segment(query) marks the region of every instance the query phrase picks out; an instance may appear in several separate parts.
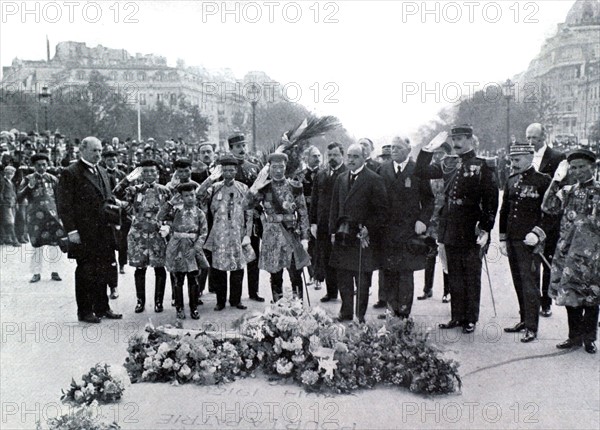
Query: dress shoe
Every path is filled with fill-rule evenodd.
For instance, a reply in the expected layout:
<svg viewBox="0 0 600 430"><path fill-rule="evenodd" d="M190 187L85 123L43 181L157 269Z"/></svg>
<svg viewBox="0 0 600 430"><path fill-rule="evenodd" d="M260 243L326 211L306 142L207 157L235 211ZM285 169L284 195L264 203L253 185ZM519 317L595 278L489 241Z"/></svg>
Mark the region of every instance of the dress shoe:
<svg viewBox="0 0 600 430"><path fill-rule="evenodd" d="M335 318L336 321L341 323L344 322L348 321L352 321L354 319L351 317L343 317L339 316Z"/></svg>
<svg viewBox="0 0 600 430"><path fill-rule="evenodd" d="M315 281L314 289L317 290L321 290L322 288L321 282L319 281Z"/></svg>
<svg viewBox="0 0 600 430"><path fill-rule="evenodd" d="M21 243L17 241L12 241L14 242L9 242L6 244L14 247L20 247L22 244Z"/></svg>
<svg viewBox="0 0 600 430"><path fill-rule="evenodd" d="M243 310L247 309L248 308L244 305L240 303L241 304L233 305L231 306L234 307L238 309Z"/></svg>
<svg viewBox="0 0 600 430"><path fill-rule="evenodd" d="M257 295L255 296L250 296L249 299L257 302L265 302L265 299Z"/></svg>
<svg viewBox="0 0 600 430"><path fill-rule="evenodd" d="M366 322L364 318L358 318L358 323L361 324L365 324L365 322Z"/></svg>
<svg viewBox="0 0 600 430"><path fill-rule="evenodd" d="M177 319L186 319L186 317L185 313L183 309L178 309L176 315Z"/></svg>
<svg viewBox="0 0 600 430"><path fill-rule="evenodd" d="M448 294L446 295L444 295L442 299L442 303L449 303L450 301L450 295Z"/></svg>
<svg viewBox="0 0 600 430"><path fill-rule="evenodd" d="M117 299L119 297L119 293L118 292L117 287L113 287L115 288L111 288L110 299Z"/></svg>
<svg viewBox="0 0 600 430"><path fill-rule="evenodd" d="M597 348L594 342L584 342L584 347L586 352L591 354L595 354L597 352Z"/></svg>
<svg viewBox="0 0 600 430"><path fill-rule="evenodd" d="M423 295L417 297L418 300L424 300L432 297L432 292L430 291L428 292L424 292Z"/></svg>
<svg viewBox="0 0 600 430"><path fill-rule="evenodd" d="M98 316L102 318L111 319L122 319L122 314L118 314L113 312L112 310L108 309L108 310Z"/></svg>
<svg viewBox="0 0 600 430"><path fill-rule="evenodd" d="M525 330L525 326L524 322L520 322L515 325L511 327L504 328L504 332L509 333L513 333L520 332L524 330Z"/></svg>
<svg viewBox="0 0 600 430"><path fill-rule="evenodd" d="M200 305L204 305L203 301L199 299L198 298L197 304Z"/></svg>
<svg viewBox="0 0 600 430"><path fill-rule="evenodd" d="M473 333L475 330L475 323L466 323L463 327L462 332L466 334Z"/></svg>
<svg viewBox="0 0 600 430"><path fill-rule="evenodd" d="M175 307L176 305L175 299L172 299L171 302L171 307Z"/></svg>
<svg viewBox="0 0 600 430"><path fill-rule="evenodd" d="M90 313L83 316L78 316L78 320L81 322L92 323L96 324L101 322L100 318L98 318L94 313Z"/></svg>
<svg viewBox="0 0 600 430"><path fill-rule="evenodd" d="M135 309L135 313L140 313L144 311L144 308L145 304L142 300L138 299L137 302Z"/></svg>
<svg viewBox="0 0 600 430"><path fill-rule="evenodd" d="M119 269L119 273L121 274L125 274L125 270L124 265L121 265Z"/></svg>
<svg viewBox="0 0 600 430"><path fill-rule="evenodd" d="M438 327L441 329L450 329L458 327L462 325L460 321L455 320L451 320L447 323L442 323L438 324Z"/></svg>
<svg viewBox="0 0 600 430"><path fill-rule="evenodd" d="M62 281L62 279L57 272L52 272L51 275L51 280L56 281Z"/></svg>
<svg viewBox="0 0 600 430"><path fill-rule="evenodd" d="M373 308L378 309L386 308L387 306L387 302L383 301L377 301L373 306Z"/></svg>
<svg viewBox="0 0 600 430"><path fill-rule="evenodd" d="M540 315L544 317L550 317L552 314L551 308L549 307L545 307L547 308L542 308L541 312L540 310Z"/></svg>
<svg viewBox="0 0 600 430"><path fill-rule="evenodd" d="M34 274L30 280L29 282L31 283L35 283L40 281L41 279L41 275L39 274Z"/></svg>
<svg viewBox="0 0 600 430"><path fill-rule="evenodd" d="M164 304L156 302L158 303L155 303L154 311L157 313L159 313L163 312L164 308L163 309L163 305Z"/></svg>
<svg viewBox="0 0 600 430"><path fill-rule="evenodd" d="M190 315L192 319L197 320L200 318L199 312L195 309L191 311Z"/></svg>
<svg viewBox="0 0 600 430"><path fill-rule="evenodd" d="M561 349L568 349L578 347L582 346L580 341L573 340L571 339L567 339L567 340L556 345L556 348Z"/></svg>
<svg viewBox="0 0 600 430"><path fill-rule="evenodd" d="M537 333L531 330L527 329L526 329L524 334L523 337L519 340L523 343L528 343L533 341L536 340L537 336Z"/></svg>
<svg viewBox="0 0 600 430"><path fill-rule="evenodd" d="M217 304L214 309L214 311L222 311L225 307L225 305L221 304Z"/></svg>
<svg viewBox="0 0 600 430"><path fill-rule="evenodd" d="M385 320L387 317L387 315L385 314L381 314L377 316L378 319Z"/></svg>
<svg viewBox="0 0 600 430"><path fill-rule="evenodd" d="M336 300L336 298L333 298L326 295L327 296L322 297L320 300L320 301L325 303L331 301Z"/></svg>

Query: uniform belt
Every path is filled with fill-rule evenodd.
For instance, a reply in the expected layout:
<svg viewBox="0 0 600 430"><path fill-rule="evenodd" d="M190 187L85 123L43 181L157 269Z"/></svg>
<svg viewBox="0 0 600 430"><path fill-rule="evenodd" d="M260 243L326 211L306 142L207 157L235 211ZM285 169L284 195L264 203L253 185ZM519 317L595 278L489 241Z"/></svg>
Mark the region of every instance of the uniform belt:
<svg viewBox="0 0 600 430"><path fill-rule="evenodd" d="M173 238L177 238L180 239L186 238L194 240L196 239L198 235L195 233L173 232Z"/></svg>
<svg viewBox="0 0 600 430"><path fill-rule="evenodd" d="M265 218L266 222L273 223L275 223L287 221L295 221L297 217L293 214L266 214Z"/></svg>

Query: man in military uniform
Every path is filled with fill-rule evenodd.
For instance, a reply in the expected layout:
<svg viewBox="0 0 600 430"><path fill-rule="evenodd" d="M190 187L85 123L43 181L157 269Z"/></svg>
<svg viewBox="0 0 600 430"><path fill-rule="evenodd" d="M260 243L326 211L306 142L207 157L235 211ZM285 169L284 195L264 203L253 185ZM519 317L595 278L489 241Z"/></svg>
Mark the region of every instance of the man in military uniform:
<svg viewBox="0 0 600 430"><path fill-rule="evenodd" d="M327 146L328 167L320 170L315 178L311 195L310 219L312 236L316 239L315 258L312 263L315 268L315 279L320 282L325 281L327 292L325 296L321 298L321 302L328 302L332 300L336 300L338 296L337 275L336 269L330 265L330 259L332 248L329 232L329 217L331 206L331 198L335 182L338 176L348 170L344 162L344 149L341 143L333 142Z"/></svg>
<svg viewBox="0 0 600 430"><path fill-rule="evenodd" d="M527 343L536 339L538 330L540 292L540 257L535 254L537 246L542 246L546 236L545 232L547 220L541 210L542 199L551 181L550 176L537 172L532 165L534 147L527 144L523 145L518 143L511 146L510 153L512 172L505 185L499 221L500 237L500 247L502 254L508 256L513 282L518 298L520 314L520 321L512 327L508 327L503 330L508 333L525 332L520 342Z"/></svg>
<svg viewBox="0 0 600 430"><path fill-rule="evenodd" d="M250 162L246 159L247 147L245 136L240 133L236 133L228 139L228 143L230 151L235 158L238 159L239 163L235 180L251 187L255 181L260 170L259 166ZM259 302L264 302L264 299L258 295L259 287L259 274L260 270L258 266L260 247L260 238L262 234L262 228L258 213L254 214L253 230L251 238L251 245L257 257L258 258L247 265L249 299Z"/></svg>
<svg viewBox="0 0 600 430"><path fill-rule="evenodd" d="M561 161L566 159L565 154L549 147L546 143L546 131L544 125L537 123L533 123L526 128L526 136L528 143L534 146L534 154L532 163L535 169L552 177ZM560 227L560 216L548 216L547 235L544 248L544 255L547 260L551 262L557 244ZM550 270L544 265L542 277L542 292L540 313L543 317L547 317L551 316L551 305L552 301L548 293L550 282Z"/></svg>
<svg viewBox="0 0 600 430"><path fill-rule="evenodd" d="M559 239L552 265L549 293L557 305L566 306L568 318L569 336L567 340L557 345L558 349L566 349L580 346L583 342L586 352L593 354L597 352L595 342L597 335L600 299L600 207L600 183L594 179L596 155L587 149L576 149L569 153L567 160L562 162L557 168L550 186L544 198L542 208L544 212L554 215L562 214ZM576 184L571 186L566 184L571 182L575 178Z"/></svg>
<svg viewBox="0 0 600 430"><path fill-rule="evenodd" d="M282 297L283 269L287 269L290 277L293 292L299 299L303 297L302 269L311 263L308 250L309 221L301 183L286 178L285 174L288 158L286 154L274 153L268 157L268 163L263 169L248 193L249 207L254 208L260 204L263 211L261 218L264 230L259 261L259 268L271 273L271 285L273 301L277 301Z"/></svg>
<svg viewBox="0 0 600 430"><path fill-rule="evenodd" d="M417 160L415 174L425 179L433 179L444 178L445 188L445 201L440 214L439 225L439 242L443 244L446 252L449 274L451 301L451 320L447 323L438 325L443 329L447 329L462 326L465 333L472 333L478 320L481 288L482 249L488 245L490 233L494 225L498 204L498 188L493 170L489 167L484 159L477 157L474 150L473 131L472 126L464 125L451 128L452 144L455 152L459 157L459 162L453 171L444 171L440 163L431 164L433 154L448 138L447 132L440 133L420 151Z"/></svg>

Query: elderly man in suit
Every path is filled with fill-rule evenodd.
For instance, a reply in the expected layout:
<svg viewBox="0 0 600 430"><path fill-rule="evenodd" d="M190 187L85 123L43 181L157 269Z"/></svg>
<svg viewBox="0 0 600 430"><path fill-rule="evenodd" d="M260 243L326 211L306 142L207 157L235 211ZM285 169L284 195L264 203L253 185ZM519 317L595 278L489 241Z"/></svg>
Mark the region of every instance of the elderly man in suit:
<svg viewBox="0 0 600 430"><path fill-rule="evenodd" d="M566 159L565 154L561 152L548 147L546 143L546 131L544 126L538 123L533 123L526 128L526 136L528 143L534 147L533 166L538 172L546 174L552 177L561 161ZM557 245L560 228L560 216L554 216L548 215L548 228L545 235L547 235L544 250L544 255L547 260L551 262ZM540 314L544 317L548 317L552 315L551 308L552 301L549 295L550 275L550 270L543 266L542 281L542 295L540 303L541 307Z"/></svg>
<svg viewBox="0 0 600 430"><path fill-rule="evenodd" d="M315 270L315 279L321 282L325 279L327 292L325 296L321 298L321 302L327 302L337 299L338 295L337 276L336 269L330 265L332 246L329 234L329 218L331 206L331 199L335 182L338 176L347 171L344 161L344 149L341 143L333 142L327 146L328 167L319 171L314 180L309 218L310 218L312 236L316 238L314 266Z"/></svg>
<svg viewBox="0 0 600 430"><path fill-rule="evenodd" d="M329 219L329 231L333 245L330 265L337 270L338 285L342 301L338 321L352 320L354 313L354 283L357 282L357 315L359 322L364 322L368 301L371 272L379 268L374 250L380 244L380 229L386 219L387 208L386 207L387 197L383 179L365 166L365 158L362 146L355 143L348 148L347 163L349 171L339 175L334 186Z"/></svg>
<svg viewBox="0 0 600 430"><path fill-rule="evenodd" d="M383 248L384 289L388 305L396 317L407 318L411 311L414 293L414 280L413 271L425 269L425 252L418 256L409 245L411 241L425 234L434 209L434 198L429 180L417 178L414 174L415 162L408 158L412 147L404 140L394 140L391 148L392 160L381 165L379 172L384 181L388 198L388 218L385 226L382 244Z"/></svg>
<svg viewBox="0 0 600 430"><path fill-rule="evenodd" d="M110 310L106 287L108 282L107 276L115 263L115 253L116 245L114 233L104 209L105 203L113 197L107 172L97 165L101 158L102 145L100 140L94 137L87 137L81 143L80 148L81 158L62 172L57 189L57 209L71 243L68 257L76 259L75 286L79 321L91 323L99 323L101 317L112 319L119 319L123 316Z"/></svg>

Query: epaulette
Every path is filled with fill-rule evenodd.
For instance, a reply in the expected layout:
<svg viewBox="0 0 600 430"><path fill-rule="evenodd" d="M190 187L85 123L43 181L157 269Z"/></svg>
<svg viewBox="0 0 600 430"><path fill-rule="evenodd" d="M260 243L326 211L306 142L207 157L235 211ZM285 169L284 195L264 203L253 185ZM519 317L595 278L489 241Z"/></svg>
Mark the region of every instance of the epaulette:
<svg viewBox="0 0 600 430"><path fill-rule="evenodd" d="M497 157L487 157L479 156L476 158L478 158L484 161L487 166L488 167L492 169L496 169L498 165L498 161Z"/></svg>

